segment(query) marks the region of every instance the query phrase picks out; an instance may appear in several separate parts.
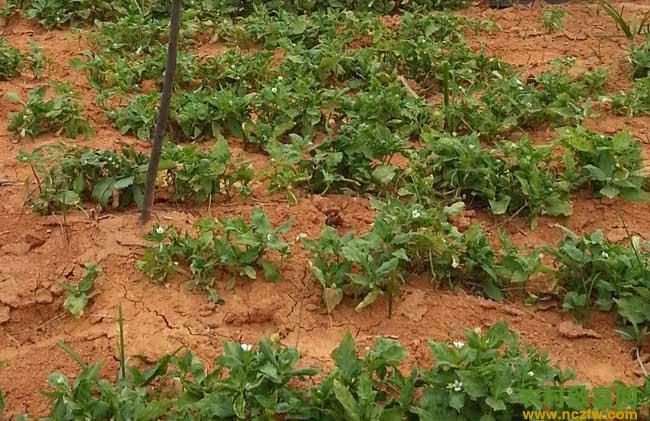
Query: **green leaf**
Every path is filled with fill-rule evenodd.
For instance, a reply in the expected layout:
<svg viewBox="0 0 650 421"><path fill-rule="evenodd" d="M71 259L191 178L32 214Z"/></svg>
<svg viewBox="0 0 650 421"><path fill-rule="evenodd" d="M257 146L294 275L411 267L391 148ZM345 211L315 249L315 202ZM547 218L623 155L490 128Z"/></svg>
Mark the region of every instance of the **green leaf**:
<svg viewBox="0 0 650 421"><path fill-rule="evenodd" d="M84 70L86 67L86 62L78 58L73 58L69 60L69 64L71 68L72 69L78 71Z"/></svg>
<svg viewBox="0 0 650 421"><path fill-rule="evenodd" d="M80 201L80 197L75 191L71 191L67 190L67 191L60 192L57 196L57 200L58 200L60 204L66 207L76 206Z"/></svg>
<svg viewBox="0 0 650 421"><path fill-rule="evenodd" d="M464 406L465 399L465 395L462 393L452 393L449 400L449 406L457 410L457 411L461 411Z"/></svg>
<svg viewBox="0 0 650 421"><path fill-rule="evenodd" d="M85 186L85 183L82 175L80 174L74 179L73 184L73 189L77 194L81 194L84 190Z"/></svg>
<svg viewBox="0 0 650 421"><path fill-rule="evenodd" d="M378 166L373 170L372 175L373 179L379 184L383 186L391 182L394 178L396 174L396 168L389 166Z"/></svg>
<svg viewBox="0 0 650 421"><path fill-rule="evenodd" d="M78 296L72 295L68 296L64 302L63 307L67 310L73 315L78 318L82 315L85 308L88 302L88 298L86 294L82 294Z"/></svg>
<svg viewBox="0 0 650 421"><path fill-rule="evenodd" d="M352 336L348 330L345 335L339 346L333 351L332 356L336 364L336 366L340 371L344 378L351 379L356 376L361 367L361 363L357 358L356 349L356 345Z"/></svg>
<svg viewBox="0 0 650 421"><path fill-rule="evenodd" d="M449 217L454 217L460 215L461 213L465 207L465 203L463 202L456 202L451 205L447 206L446 205L443 209L444 214Z"/></svg>
<svg viewBox="0 0 650 421"><path fill-rule="evenodd" d="M275 283L280 281L281 275L279 268L271 262L265 260L261 262L264 274L265 279L267 282L271 282Z"/></svg>
<svg viewBox="0 0 650 421"><path fill-rule="evenodd" d="M492 299L496 301L501 301L505 299L501 290L495 283L491 281L487 281L484 286L484 291L487 296Z"/></svg>
<svg viewBox="0 0 650 421"><path fill-rule="evenodd" d="M500 200L493 199L489 200L490 207L492 211L495 215L499 215L504 214L506 213L511 200L510 196L506 196Z"/></svg>
<svg viewBox="0 0 650 421"><path fill-rule="evenodd" d="M495 398L491 396L486 398L486 404L487 404L495 411L502 411L506 410L506 406L503 400Z"/></svg>
<svg viewBox="0 0 650 421"><path fill-rule="evenodd" d="M129 187L134 184L134 176L129 176L131 177L127 177L117 180L113 186L114 189L119 190Z"/></svg>
<svg viewBox="0 0 650 421"><path fill-rule="evenodd" d="M570 202L566 200L555 199L551 199L547 201L546 205L543 210L548 214L552 216L570 216L572 213L572 206Z"/></svg>
<svg viewBox="0 0 650 421"><path fill-rule="evenodd" d="M616 197L619 193L619 189L618 189L613 186L609 185L606 186L600 189L599 193L606 197L611 199Z"/></svg>
<svg viewBox="0 0 650 421"><path fill-rule="evenodd" d="M116 180L112 177L105 177L95 184L92 192L92 196L104 209L108 204L108 202L112 196L112 187Z"/></svg>
<svg viewBox="0 0 650 421"><path fill-rule="evenodd" d="M257 278L257 274L255 268L251 266L244 266L242 269L242 273L251 279L255 279Z"/></svg>
<svg viewBox="0 0 650 421"><path fill-rule="evenodd" d="M352 394L346 387L337 380L334 380L333 384L333 388L336 398L343 407L347 415L347 419L353 421L362 421L362 415L359 408L357 403Z"/></svg>
<svg viewBox="0 0 650 421"><path fill-rule="evenodd" d="M609 179L608 175L599 168L593 165L585 165L584 168L588 173L590 179L598 181L605 182Z"/></svg>
<svg viewBox="0 0 650 421"><path fill-rule="evenodd" d="M363 301L356 306L355 311L359 312L360 311L366 307L367 307L376 301L376 299L383 295L383 291L379 290L372 290L365 296Z"/></svg>

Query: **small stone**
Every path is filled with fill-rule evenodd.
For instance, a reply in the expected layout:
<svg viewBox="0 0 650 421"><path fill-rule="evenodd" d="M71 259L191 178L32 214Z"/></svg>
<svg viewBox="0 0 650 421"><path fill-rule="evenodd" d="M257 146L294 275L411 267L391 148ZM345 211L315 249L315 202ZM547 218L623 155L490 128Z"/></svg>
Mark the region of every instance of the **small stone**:
<svg viewBox="0 0 650 421"><path fill-rule="evenodd" d="M53 295L52 294L49 290L41 288L36 291L35 295L35 299L36 303L41 304L49 304L53 303L54 299Z"/></svg>
<svg viewBox="0 0 650 421"><path fill-rule="evenodd" d="M59 296L63 293L63 289L60 283L54 283L50 286L49 291L55 296Z"/></svg>
<svg viewBox="0 0 650 421"><path fill-rule="evenodd" d="M95 314L91 316L90 319L91 324L97 324L102 322L104 318L104 316L103 315Z"/></svg>
<svg viewBox="0 0 650 421"><path fill-rule="evenodd" d="M572 321L568 320L563 322L558 325L558 330L561 336L571 339L583 338L585 337L590 338L594 338L598 339L602 337L599 333L594 331L590 329L586 329L582 327L577 325Z"/></svg>
<svg viewBox="0 0 650 421"><path fill-rule="evenodd" d="M526 314L525 312L518 308L514 306L510 305L506 305L504 308L504 312L509 315L514 316L522 316Z"/></svg>

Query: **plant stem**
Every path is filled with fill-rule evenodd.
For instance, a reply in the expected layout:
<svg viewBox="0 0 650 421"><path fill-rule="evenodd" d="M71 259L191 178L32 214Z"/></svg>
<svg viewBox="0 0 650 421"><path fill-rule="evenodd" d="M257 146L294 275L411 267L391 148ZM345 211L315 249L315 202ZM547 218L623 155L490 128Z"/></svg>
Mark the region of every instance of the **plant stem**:
<svg viewBox="0 0 650 421"><path fill-rule="evenodd" d="M33 164L30 164L30 166L32 173L34 176L38 184L38 189L41 194L41 196L43 195L42 184L40 179L38 176Z"/></svg>
<svg viewBox="0 0 650 421"><path fill-rule="evenodd" d="M177 61L178 39L180 26L181 8L181 0L173 0L169 32L168 55L164 81L157 122L152 143L152 148L150 161L148 166L141 221L142 224L146 223L150 216L150 210L153 205L154 197L155 183L159 165L165 131L168 119L172 93L173 84Z"/></svg>

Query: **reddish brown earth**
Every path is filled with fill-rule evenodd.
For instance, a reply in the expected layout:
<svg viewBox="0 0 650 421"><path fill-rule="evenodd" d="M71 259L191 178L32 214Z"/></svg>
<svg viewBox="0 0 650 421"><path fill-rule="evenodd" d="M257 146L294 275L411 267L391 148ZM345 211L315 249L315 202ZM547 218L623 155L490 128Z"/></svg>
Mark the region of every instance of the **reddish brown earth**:
<svg viewBox="0 0 650 421"><path fill-rule="evenodd" d="M133 267L145 244L135 208L124 212L75 212L68 215L67 241L61 226L62 218L39 216L23 206L28 168L16 162L17 152L60 141L52 135L18 143L6 129L9 113L18 107L0 98L0 360L6 364L0 371L0 388L6 392L7 416L27 412L33 415L46 415L49 402L39 393L46 388L46 376L55 369L73 377L78 371L78 366L55 343L65 341L86 360L101 362L107 373L115 373L117 349L117 306L124 307L127 354L153 360L181 346L191 348L207 362L212 362L226 339L254 343L263 337L277 334L285 345L297 345L306 364L321 367L329 365L329 354L349 329L363 348L380 336L397 337L410 352L410 362L431 363L426 341L462 338L464 328L485 327L504 319L527 340L550 353L553 362L578 369L578 380L608 386L615 378L632 384L640 382L638 362L631 357L631 346L617 336L613 315L593 314L587 334L574 332L570 317L556 308L525 307L519 297L508 303L496 303L460 293L434 289L427 278L408 283L390 320L383 302L357 314L347 301L328 316L321 303L320 290L308 276L306 253L298 246L285 268L283 281L278 284L239 281L233 291L219 285L226 304L218 306L208 304L205 294L189 292L181 278L165 287L153 284ZM493 34L468 35L471 44L518 66L525 72L538 73L554 58L572 54L578 58L578 69L610 68L611 92L630 86L625 50L627 42L594 3L574 0L565 8L571 13L565 29L553 35L545 34L539 22L543 5L492 12L484 4L461 12L471 16L494 19L503 29ZM259 185L249 202L183 208L164 203L157 204L155 220L184 227L200 216L249 215L253 206L261 206L276 224L290 217L294 222L288 240L302 233L317 236L326 219L325 210L340 207L345 229L365 230L372 223L373 215L366 200L342 196L317 197L302 195L298 205L290 206L282 196L271 196ZM611 241L625 239L624 223L632 233L650 240L650 205L592 199L587 193L575 196L573 217L562 219L541 219L538 229L532 232L522 217L508 221L481 213L467 217L492 232L499 223L522 245L555 244L563 235L553 224L560 223L579 233L604 228ZM71 69L68 62L85 48L82 35L68 31L47 31L28 21L16 20L0 31L9 43L25 50L31 36L54 61L45 77L71 81L83 95L96 135L92 140L75 141L93 148L118 147L123 144L147 145L112 129L101 109L92 103L94 96L83 75ZM61 281L80 279L84 262L99 262L105 273L97 280L98 294L78 321L62 311ZM589 127L608 134L626 128L644 142L644 154L650 157L650 119L645 116L629 120L611 115L606 108L599 107L600 117L588 123ZM26 71L21 78L0 83L0 92L13 91L22 94L46 81L33 81ZM616 2L630 11L650 8L649 1ZM543 128L530 134L538 142L553 137L553 128ZM244 154L258 165L265 165L263 155Z"/></svg>

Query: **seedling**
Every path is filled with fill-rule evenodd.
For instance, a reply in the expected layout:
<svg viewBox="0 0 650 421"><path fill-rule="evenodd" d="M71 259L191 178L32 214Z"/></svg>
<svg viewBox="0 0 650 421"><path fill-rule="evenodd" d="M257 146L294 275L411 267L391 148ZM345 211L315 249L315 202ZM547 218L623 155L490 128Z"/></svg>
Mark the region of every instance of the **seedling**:
<svg viewBox="0 0 650 421"><path fill-rule="evenodd" d="M624 18L624 10L622 7L620 11L614 7L614 5L607 0L600 0L600 4L606 12L612 19L621 32L628 38L631 39L638 35L646 35L650 33L650 11L648 11L642 15L640 20L637 15L632 16L629 21Z"/></svg>
<svg viewBox="0 0 650 421"><path fill-rule="evenodd" d="M623 324L621 331L624 337L641 343L646 335L648 323L650 322L648 303L650 296L650 286L647 282L650 278L650 255L647 244L642 243L638 237L629 238L630 246L612 243L608 241L602 231L598 230L589 235L579 236L561 226L567 236L557 248L547 247L546 251L556 258L557 277L564 292L563 310L573 313L578 320L586 320L593 304L601 311L617 310Z"/></svg>
<svg viewBox="0 0 650 421"><path fill-rule="evenodd" d="M21 71L24 65L24 57L19 50L5 43L4 37L0 37L0 80L8 80L20 74Z"/></svg>
<svg viewBox="0 0 650 421"><path fill-rule="evenodd" d="M283 262L290 252L289 244L280 239L280 235L288 231L291 224L289 220L274 229L265 213L260 208L254 208L249 224L242 218L233 218L221 220L209 219L201 219L194 224L199 233L197 237L186 233L182 236L172 227L155 226L147 239L156 245L146 249L143 258L136 266L157 283L165 283L177 272L187 272L182 268L187 267L193 278L193 287L212 291L218 272L229 274L228 285L232 289L238 276L256 279L260 269L263 273L267 282L276 282L280 280ZM268 258L271 252L278 253L281 261L278 265Z"/></svg>
<svg viewBox="0 0 650 421"><path fill-rule="evenodd" d="M10 121L8 129L17 133L20 138L28 137L32 139L41 134L51 132L58 134L64 133L71 138L76 138L79 134L90 137L94 134L86 118L82 116L83 109L79 102L79 97L74 92L71 84L59 82L50 82L49 86L53 92L52 99L46 99L48 88L44 86L30 91L27 102L15 93L7 93L4 98L22 105L24 109L17 113L10 113L9 117Z"/></svg>
<svg viewBox="0 0 650 421"><path fill-rule="evenodd" d="M143 201L144 179L148 158L143 154L135 152L132 148L124 147L121 151L111 150L90 150L86 148L61 146L35 149L32 153L20 152L19 161L30 164L36 182L38 195L30 194L29 200L35 211L46 213L79 205L81 201L90 200L105 208L123 209L134 203L141 208ZM251 193L250 183L253 177L253 171L250 163L232 158L226 142L220 140L211 150L199 151L195 148L170 145L164 150L158 180L159 187L167 189L174 201L182 202L194 199L196 203L210 202L217 195L230 199L236 193L247 196Z"/></svg>
<svg viewBox="0 0 650 421"><path fill-rule="evenodd" d="M542 16L542 24L548 33L556 32L564 28L564 18L569 14L562 9L555 7L549 7L544 9Z"/></svg>
<svg viewBox="0 0 650 421"><path fill-rule="evenodd" d="M625 114L630 118L639 115L650 113L650 76L636 80L632 88L629 92L620 92L611 98L614 111L618 114Z"/></svg>
<svg viewBox="0 0 650 421"><path fill-rule="evenodd" d="M646 183L646 175L642 172L643 166L643 160L641 154L641 143L626 132L621 132L614 136L601 135L588 131L581 127L573 129L562 130L559 142L573 153L578 165L582 167L584 172L581 182L589 182L596 194L610 198L621 196L628 200L647 200L648 196L644 190Z"/></svg>
<svg viewBox="0 0 650 421"><path fill-rule="evenodd" d="M77 318L80 318L83 314L89 300L97 294L93 291L94 287L94 282L97 278L102 273L101 269L98 265L91 263L84 264L85 272L84 277L77 285L73 285L66 283L62 284L63 289L67 292L67 296L62 306L71 314Z"/></svg>
<svg viewBox="0 0 650 421"><path fill-rule="evenodd" d="M264 177L269 180L269 192L281 191L285 191L288 202L292 204L297 203L297 197L295 193L295 189L304 184L309 180L309 176L301 165L303 158L303 152L306 146L312 142L295 134L290 136L292 143L288 145L280 143L276 141L269 143L266 148L270 158L270 168L265 172Z"/></svg>

